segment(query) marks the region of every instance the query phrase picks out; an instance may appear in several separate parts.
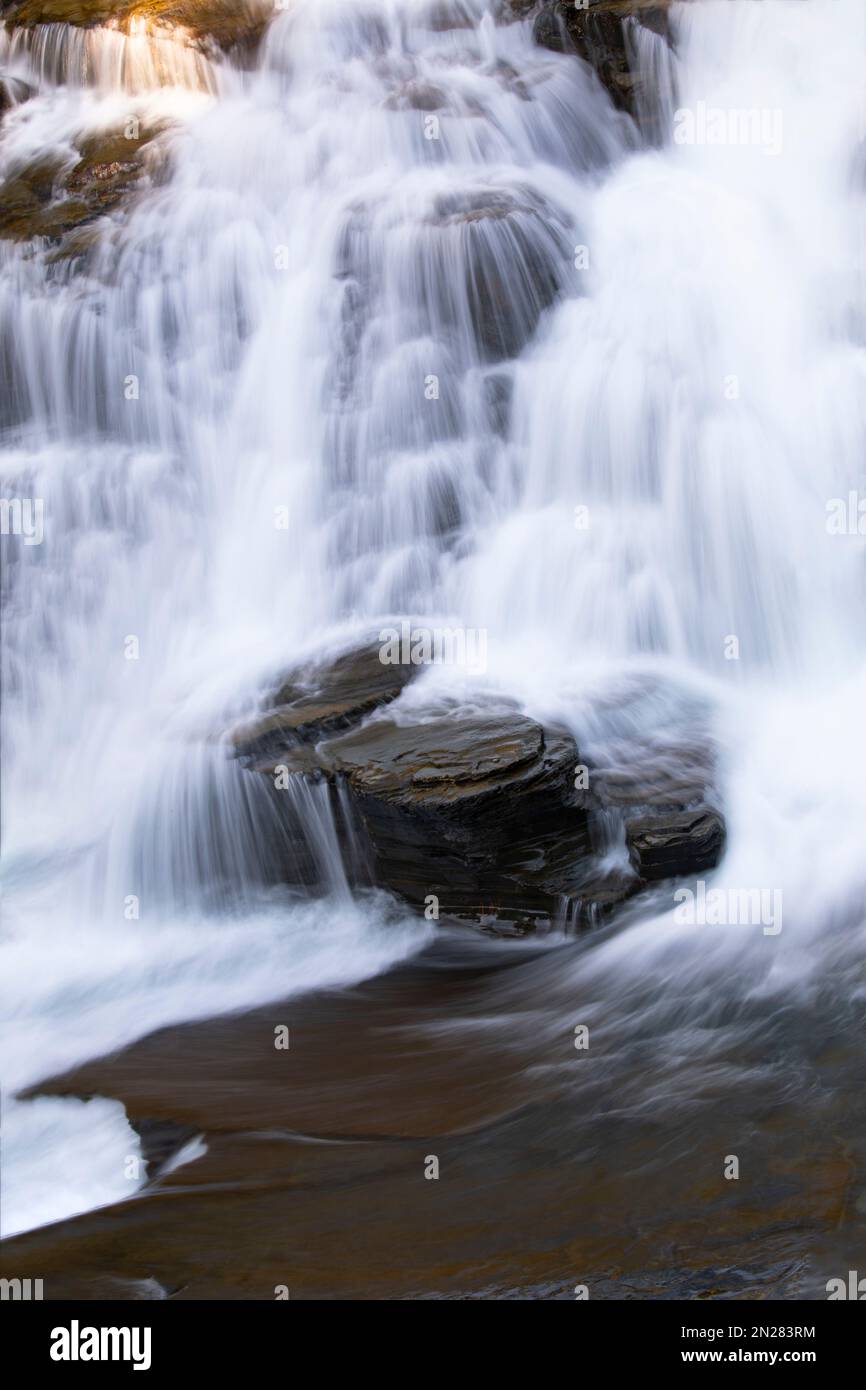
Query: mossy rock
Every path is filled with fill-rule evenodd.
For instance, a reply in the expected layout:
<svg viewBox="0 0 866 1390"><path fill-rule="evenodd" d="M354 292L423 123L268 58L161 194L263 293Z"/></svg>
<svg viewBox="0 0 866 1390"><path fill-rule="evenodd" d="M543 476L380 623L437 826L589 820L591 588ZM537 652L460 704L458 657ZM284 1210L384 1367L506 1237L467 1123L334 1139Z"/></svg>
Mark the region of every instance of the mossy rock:
<svg viewBox="0 0 866 1390"><path fill-rule="evenodd" d="M46 156L12 171L0 188L0 239L24 240L41 237L56 240L110 212L134 191L145 170L141 152L165 126L151 126L128 138L122 129L115 128L86 135L78 142L79 160L74 163Z"/></svg>
<svg viewBox="0 0 866 1390"><path fill-rule="evenodd" d="M43 157L22 168L15 169L5 181L0 190L0 236L5 238L22 239L38 234L30 229L41 225L51 205L64 163L50 157Z"/></svg>

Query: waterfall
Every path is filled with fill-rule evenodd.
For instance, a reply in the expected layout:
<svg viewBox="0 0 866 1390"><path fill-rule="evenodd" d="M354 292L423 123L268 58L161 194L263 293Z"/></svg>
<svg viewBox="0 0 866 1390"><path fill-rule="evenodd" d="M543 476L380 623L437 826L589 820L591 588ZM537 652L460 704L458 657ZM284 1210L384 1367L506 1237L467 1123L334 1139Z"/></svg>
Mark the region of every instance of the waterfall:
<svg viewBox="0 0 866 1390"><path fill-rule="evenodd" d="M667 978L675 958L699 1008L720 974L749 990L807 987L828 959L861 943L866 872L859 832L866 805L860 748L866 628L863 534L827 528L833 504L862 488L866 416L862 79L866 21L860 0L686 0L672 9L673 44L634 26L629 46L648 78L636 125L575 57L547 52L498 0L291 0L272 15L253 66L144 25L130 32L48 25L2 37L1 75L33 89L0 123L0 177L49 156L60 175L76 166L82 142L133 121L148 135L140 184L66 255L50 240L0 240L0 459L4 498L38 499L45 537L3 536L3 803L8 1011L18 1064L6 1077L13 1090L163 1025L373 975L425 944L430 930L345 869L352 828L340 796L293 781L300 838L289 845L269 788L228 757L221 735L297 659L405 615L433 615L489 633L489 672L476 684L568 725L600 761L628 760L628 740L694 727L717 748L731 846L717 881L783 890L786 927L774 956L763 939L690 937L667 915L636 923L602 944L593 966L615 1000L621 975ZM16 1102L7 1096L7 1231L122 1196L123 1184L92 1176L92 1116L112 1153L136 1147L122 1112L107 1102ZM711 111L763 113L748 144L704 138ZM27 1174L35 1146L53 1147L65 1194L48 1200L52 1173ZM278 886L283 856L304 858L306 891Z"/></svg>

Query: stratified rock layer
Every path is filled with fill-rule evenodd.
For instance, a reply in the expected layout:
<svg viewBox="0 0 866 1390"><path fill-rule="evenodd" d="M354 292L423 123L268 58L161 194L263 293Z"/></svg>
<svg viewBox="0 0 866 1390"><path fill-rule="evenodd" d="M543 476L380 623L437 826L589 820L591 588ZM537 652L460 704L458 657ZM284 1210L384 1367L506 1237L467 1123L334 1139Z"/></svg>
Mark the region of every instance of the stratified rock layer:
<svg viewBox="0 0 866 1390"><path fill-rule="evenodd" d="M434 894L443 910L462 915L552 915L561 892L554 851L565 849L571 865L585 859L590 850L588 817L572 787L577 748L570 734L545 729L519 713L505 710L490 717L457 714L408 725L380 719L330 742L321 752L330 771L345 778L373 845L378 879L416 905Z"/></svg>
<svg viewBox="0 0 866 1390"><path fill-rule="evenodd" d="M647 881L668 879L713 868L720 858L725 839L724 823L720 815L705 808L699 808L693 811L650 816L630 821L627 827L627 841L632 865L639 876Z"/></svg>
<svg viewBox="0 0 866 1390"><path fill-rule="evenodd" d="M418 672L415 666L382 664L376 647L364 647L295 672L278 687L260 717L233 731L234 744L248 769L277 783L288 774L328 784L339 809L334 821L363 841L372 880L419 908L434 908L439 917L465 917L492 929L524 930L552 922L590 923L607 915L650 882L705 870L719 860L725 838L722 818L704 799L712 776L711 758L697 741L633 744L633 757L617 749L617 766L593 768L587 788L575 737L566 729L545 727L504 700L473 710L401 704L397 718L388 709ZM618 861L609 854L617 836L624 847Z"/></svg>

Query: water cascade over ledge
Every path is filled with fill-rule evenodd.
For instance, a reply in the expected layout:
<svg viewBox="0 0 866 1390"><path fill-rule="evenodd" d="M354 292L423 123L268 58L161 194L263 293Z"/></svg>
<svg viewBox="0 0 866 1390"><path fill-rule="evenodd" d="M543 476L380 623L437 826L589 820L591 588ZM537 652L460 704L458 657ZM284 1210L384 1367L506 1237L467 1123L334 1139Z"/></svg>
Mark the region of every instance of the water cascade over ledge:
<svg viewBox="0 0 866 1390"><path fill-rule="evenodd" d="M534 42L532 21L501 0L290 0L270 14L258 45L227 49L157 25L15 28L0 35L0 77L15 96L0 119L0 178L17 199L0 231L0 466L4 498L38 502L32 533L2 536L6 1064L4 1235L130 1195L119 1159L139 1145L118 1102L15 1098L18 1090L160 1027L374 977L426 946L434 928L346 862L352 817L311 780L291 781L299 839L290 842L266 785L233 757L224 733L251 716L285 671L405 620L486 633L484 671L441 665L422 673L404 701L483 708L499 699L570 732L595 761L616 771L628 748L688 726L714 750L728 842L712 888L780 893L781 929L695 930L666 900L589 945L562 971L593 1015L616 1021L623 1057L648 1030L672 1039L677 1057L702 1058L711 1013L728 1048L755 1037L754 1001L805 1009L819 995L840 1019L862 1015L866 799L861 732L866 693L864 544L857 506L866 440L863 73L866 15L859 0L685 0L670 7L671 42L638 24L628 30L631 57L646 77L630 115L586 64ZM706 123L717 112L765 112L744 145L733 123L714 141ZM274 884L274 855L303 859L302 887Z"/></svg>

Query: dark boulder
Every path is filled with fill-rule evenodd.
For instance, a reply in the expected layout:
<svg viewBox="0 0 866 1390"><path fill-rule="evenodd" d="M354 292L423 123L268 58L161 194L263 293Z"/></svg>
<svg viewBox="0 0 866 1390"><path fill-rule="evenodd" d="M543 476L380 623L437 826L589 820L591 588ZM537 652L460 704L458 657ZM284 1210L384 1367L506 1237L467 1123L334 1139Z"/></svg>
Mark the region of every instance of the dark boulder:
<svg viewBox="0 0 866 1390"><path fill-rule="evenodd" d="M433 84L415 79L402 84L399 90L390 96L385 104L387 109L398 110L413 110L427 112L435 112L445 110L449 101L444 91Z"/></svg>
<svg viewBox="0 0 866 1390"><path fill-rule="evenodd" d="M272 695L261 717L232 731L234 746L248 768L273 782L280 770L329 789L340 840L369 873L366 878L421 908L433 895L440 918L469 918L494 930L524 930L549 921L602 915L625 891L597 868L591 796L574 790L574 770L579 760L574 738L563 730L548 730L504 702L482 714L459 710L425 710L397 721L385 712L419 670L413 665L383 664L373 643L295 672ZM297 882L297 824L290 826L293 854L285 865L285 881ZM591 879L599 901L584 913L580 886ZM630 894L640 883L628 869L622 876ZM287 818L296 817L297 803L290 797L285 803Z"/></svg>
<svg viewBox="0 0 866 1390"><path fill-rule="evenodd" d="M627 824L626 835L631 865L641 878L648 881L671 879L711 870L719 861L725 844L725 828L721 815L705 805L687 811L673 811L636 819Z"/></svg>
<svg viewBox="0 0 866 1390"><path fill-rule="evenodd" d="M588 813L572 785L578 749L569 733L546 729L512 709L485 716L457 712L408 725L380 718L328 743L320 752L330 772L345 779L372 844L377 880L419 907L433 894L443 914L531 921L556 914L568 874L591 853Z"/></svg>
<svg viewBox="0 0 866 1390"><path fill-rule="evenodd" d="M136 1116L132 1124L140 1140L142 1157L147 1165L148 1178L152 1180L180 1153L184 1146L196 1138L199 1132L195 1127L162 1117L156 1118Z"/></svg>
<svg viewBox="0 0 866 1390"><path fill-rule="evenodd" d="M622 744L607 739L608 762L596 761L585 779L586 764L570 731L544 726L501 699L485 709L402 707L399 719L387 710L418 672L418 666L382 664L379 645L373 642L296 671L275 689L259 718L233 731L234 744L248 769L273 781L279 772L292 774L298 795L282 802L291 852L281 857L283 880L298 883L304 784L328 800L351 880L384 887L419 909L435 907L439 919L468 919L497 934L520 932L555 923L587 926L608 916L650 882L713 867L724 847L724 821L707 804L713 781L713 759L705 737L683 721L679 734L637 738L633 691L628 693L621 708Z"/></svg>
<svg viewBox="0 0 866 1390"><path fill-rule="evenodd" d="M718 862L724 849L725 829L719 806L715 749L707 727L707 713L701 702L646 679L628 684L612 701L608 714L614 734L609 736L593 763L591 784L599 803L624 826L625 844L633 871L645 882L655 882L712 869Z"/></svg>

